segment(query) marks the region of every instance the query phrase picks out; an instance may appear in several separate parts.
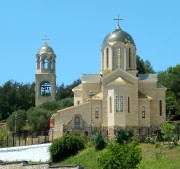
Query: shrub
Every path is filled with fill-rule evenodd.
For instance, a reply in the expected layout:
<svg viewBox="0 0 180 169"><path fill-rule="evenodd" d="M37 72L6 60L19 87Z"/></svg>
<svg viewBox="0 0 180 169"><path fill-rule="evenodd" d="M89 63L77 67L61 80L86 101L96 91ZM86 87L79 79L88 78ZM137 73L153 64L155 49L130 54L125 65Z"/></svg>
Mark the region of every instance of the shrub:
<svg viewBox="0 0 180 169"><path fill-rule="evenodd" d="M167 141L172 141L174 139L175 135L175 124L173 123L166 122L162 124L161 127L161 131L163 134L163 138L169 140Z"/></svg>
<svg viewBox="0 0 180 169"><path fill-rule="evenodd" d="M97 133L93 139L93 142L95 146L96 150L102 150L106 147L107 143L105 140L104 136L102 134L98 133L98 135Z"/></svg>
<svg viewBox="0 0 180 169"><path fill-rule="evenodd" d="M151 135L146 137L145 142L145 143L149 143L154 144L157 142L157 135L153 134Z"/></svg>
<svg viewBox="0 0 180 169"><path fill-rule="evenodd" d="M136 142L137 143L141 143L142 141L142 139L140 135L135 135L132 137L132 141Z"/></svg>
<svg viewBox="0 0 180 169"><path fill-rule="evenodd" d="M84 148L84 141L82 137L73 135L73 134L68 133L57 139L53 140L53 141L49 149L50 155L52 162L57 162L62 160L72 155L74 155L80 150Z"/></svg>
<svg viewBox="0 0 180 169"><path fill-rule="evenodd" d="M137 144L138 143L133 142L132 143L126 144L126 143L121 145L117 143L111 144L102 152L98 158L98 161L100 165L103 169L135 169L142 159L141 150Z"/></svg>
<svg viewBox="0 0 180 169"><path fill-rule="evenodd" d="M129 142L133 135L133 134L131 130L124 130L122 129L117 132L116 141L117 143L122 144L125 142Z"/></svg>

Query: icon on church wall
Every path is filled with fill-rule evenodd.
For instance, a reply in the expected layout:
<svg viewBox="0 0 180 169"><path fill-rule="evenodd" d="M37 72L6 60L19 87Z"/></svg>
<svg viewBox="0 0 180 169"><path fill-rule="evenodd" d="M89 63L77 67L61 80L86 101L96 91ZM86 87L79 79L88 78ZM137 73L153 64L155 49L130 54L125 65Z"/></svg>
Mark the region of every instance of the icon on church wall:
<svg viewBox="0 0 180 169"><path fill-rule="evenodd" d="M74 120L74 126L75 128L79 128L80 126L80 117L78 116L76 116Z"/></svg>

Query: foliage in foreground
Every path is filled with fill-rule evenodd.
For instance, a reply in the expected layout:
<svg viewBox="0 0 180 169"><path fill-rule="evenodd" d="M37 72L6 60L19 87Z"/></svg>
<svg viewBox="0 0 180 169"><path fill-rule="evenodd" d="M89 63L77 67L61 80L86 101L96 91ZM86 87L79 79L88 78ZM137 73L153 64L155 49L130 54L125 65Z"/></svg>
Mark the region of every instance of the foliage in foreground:
<svg viewBox="0 0 180 169"><path fill-rule="evenodd" d="M46 110L38 107L34 108L32 108L28 110L27 115L28 122L30 127L30 131L33 132L38 131L40 132L44 131L48 131L49 129L49 120L53 112L51 111Z"/></svg>
<svg viewBox="0 0 180 169"><path fill-rule="evenodd" d="M125 130L121 129L117 132L116 141L117 143L122 144L128 142L130 142L130 140L133 136L133 132L130 130Z"/></svg>
<svg viewBox="0 0 180 169"><path fill-rule="evenodd" d="M135 143L133 141L132 143L120 145L121 144L116 143L108 145L107 149L100 154L98 161L103 169L118 169L116 168L123 169L135 169L140 162L142 158L141 151L140 147Z"/></svg>
<svg viewBox="0 0 180 169"><path fill-rule="evenodd" d="M164 134L163 137L165 139L173 141L173 140L175 136L175 125L172 123L166 122L162 124L161 127L161 132Z"/></svg>
<svg viewBox="0 0 180 169"><path fill-rule="evenodd" d="M93 144L95 145L95 149L98 150L102 150L106 147L107 143L104 136L101 134L99 133L95 135L93 139Z"/></svg>
<svg viewBox="0 0 180 169"><path fill-rule="evenodd" d="M85 147L84 141L82 137L73 135L73 134L68 133L57 139L53 140L53 141L49 149L50 155L52 162L57 162L62 160L68 157L76 154L77 152Z"/></svg>
<svg viewBox="0 0 180 169"><path fill-rule="evenodd" d="M25 126L27 118L27 115L25 110L20 110L13 112L9 117L7 120L7 125L10 131L13 132L15 131L15 125L16 127L16 132L19 132L23 127L24 126ZM16 126L15 124L16 122Z"/></svg>
<svg viewBox="0 0 180 169"><path fill-rule="evenodd" d="M156 145L152 144L148 144L140 143L139 146L141 147L142 153L142 159L140 164L138 164L138 169L160 169L158 168L167 169L175 169L179 168L180 150L180 146L176 146L170 147L167 145L163 145L162 143L162 151L161 158L158 158L157 160L157 152L159 152L159 149L154 146ZM78 164L82 165L85 169L102 169L101 165L100 167L97 160L101 153L107 150L105 149L101 151L96 151L94 147L95 146L90 145L92 146L88 146L84 149L79 152L76 156L72 156L64 160L59 163L56 163L56 165L61 165Z"/></svg>

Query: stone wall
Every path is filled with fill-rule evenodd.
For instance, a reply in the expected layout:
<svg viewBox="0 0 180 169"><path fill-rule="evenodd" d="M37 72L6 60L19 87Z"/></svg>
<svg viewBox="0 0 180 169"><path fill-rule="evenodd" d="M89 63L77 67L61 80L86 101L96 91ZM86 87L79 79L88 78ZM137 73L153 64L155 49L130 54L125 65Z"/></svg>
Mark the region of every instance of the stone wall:
<svg viewBox="0 0 180 169"><path fill-rule="evenodd" d="M34 164L30 164L26 161L18 162L10 162L8 163L0 161L0 169L51 169L49 168L54 169L85 169L80 165L70 165L58 166L54 166L50 163L42 163Z"/></svg>

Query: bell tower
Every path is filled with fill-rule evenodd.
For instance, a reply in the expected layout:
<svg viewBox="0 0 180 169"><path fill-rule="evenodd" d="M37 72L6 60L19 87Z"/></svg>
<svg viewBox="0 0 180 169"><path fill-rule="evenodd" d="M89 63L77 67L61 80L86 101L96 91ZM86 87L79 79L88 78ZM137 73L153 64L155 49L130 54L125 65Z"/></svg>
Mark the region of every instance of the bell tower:
<svg viewBox="0 0 180 169"><path fill-rule="evenodd" d="M56 61L56 56L53 50L50 46L49 47L46 41L45 44L45 45L40 48L36 56L36 75L35 99L35 106L39 106L41 104L46 101L50 101L55 100L56 92L56 69L55 65ZM49 39L45 39L43 40L47 40Z"/></svg>

